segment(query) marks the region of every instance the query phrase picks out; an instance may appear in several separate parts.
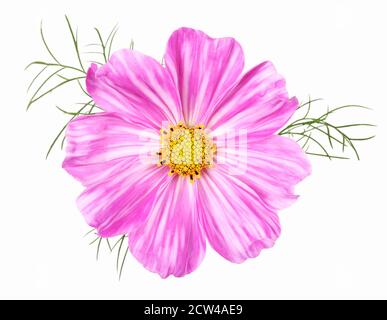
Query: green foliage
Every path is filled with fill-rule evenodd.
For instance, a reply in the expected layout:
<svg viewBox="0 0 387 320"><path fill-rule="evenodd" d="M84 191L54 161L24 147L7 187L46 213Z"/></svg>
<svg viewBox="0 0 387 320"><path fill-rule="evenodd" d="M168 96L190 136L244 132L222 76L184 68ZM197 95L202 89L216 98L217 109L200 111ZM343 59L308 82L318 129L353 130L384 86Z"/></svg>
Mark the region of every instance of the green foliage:
<svg viewBox="0 0 387 320"><path fill-rule="evenodd" d="M109 239L100 237L96 232L95 229L91 229L85 236L94 236L93 240L88 244L96 246L96 258L98 261L100 254L101 248L104 247L108 249L111 254L116 254L116 270L120 280L122 275L125 262L127 257L128 251L128 247L126 242L124 242L128 240L126 235L119 236L115 238L113 246L111 244Z"/></svg>
<svg viewBox="0 0 387 320"><path fill-rule="evenodd" d="M309 98L308 102L301 104L297 109L295 117L296 119L289 124L278 133L280 135L286 135L295 139L300 143L307 154L314 156L318 156L325 157L329 159L349 159L351 155L347 150L351 152L360 161L360 156L355 144L360 141L372 139L375 135L366 135L359 137L352 137L346 130L352 128L365 129L376 126L369 123L354 123L336 124L329 119L340 112L356 109L370 110L370 108L359 105L346 105L337 107L330 109L317 116L311 116L312 106L323 99L316 99L312 100ZM340 119L346 119L345 114Z"/></svg>
<svg viewBox="0 0 387 320"><path fill-rule="evenodd" d="M80 50L80 45L78 37L78 31L74 29L68 17L65 16L66 23L70 34L70 38L74 49L77 60L77 65L71 65L63 63L49 46L45 36L42 22L40 26L40 33L41 39L49 57L47 61L34 61L27 65L26 69L36 68L41 67L31 81L27 89L28 93L34 86L35 88L29 96L27 107L27 111L33 105L49 94L50 94L63 87L70 86L74 86L80 89L80 96L82 99L87 98L86 102L77 103L82 106L74 111L68 111L61 107L55 106L58 110L71 117L60 130L51 143L46 154L46 159L49 155L62 136L61 147L62 149L65 139L64 132L69 122L79 115L92 114L93 111L98 110L98 106L92 101L84 86L84 81L86 77L86 72L84 66L84 61L92 54L88 52L82 54ZM102 61L92 60L99 64L106 63L110 56L114 40L118 30L116 25L104 40L102 33L95 27L96 33L99 43L91 44L97 47L95 53L99 54L103 59Z"/></svg>

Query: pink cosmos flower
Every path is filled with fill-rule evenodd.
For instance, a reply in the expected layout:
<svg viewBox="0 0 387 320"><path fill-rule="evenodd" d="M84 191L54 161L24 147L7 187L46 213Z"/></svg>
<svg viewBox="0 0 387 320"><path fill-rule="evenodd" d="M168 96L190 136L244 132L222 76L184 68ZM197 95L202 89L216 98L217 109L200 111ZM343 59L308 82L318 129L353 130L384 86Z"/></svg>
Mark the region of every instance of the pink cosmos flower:
<svg viewBox="0 0 387 320"><path fill-rule="evenodd" d="M93 64L88 71L86 80L87 90L95 102L105 112L77 117L67 127L67 155L62 166L84 185L85 189L78 199L78 205L88 224L96 229L101 237L110 237L127 234L130 251L147 269L164 277L171 275L181 277L196 269L204 257L207 242L222 256L232 262L239 263L259 255L262 249L272 247L281 232L277 211L295 202L294 186L311 172L310 163L297 143L276 133L291 117L298 105L297 99L288 97L283 77L278 74L270 62L262 63L243 74L244 58L241 46L232 38L213 39L200 31L182 27L174 32L169 39L164 59L165 66L150 57L133 50L125 49L116 52L107 63L99 68ZM229 132L237 136L230 143ZM149 161L149 155L153 156L154 161Z"/></svg>

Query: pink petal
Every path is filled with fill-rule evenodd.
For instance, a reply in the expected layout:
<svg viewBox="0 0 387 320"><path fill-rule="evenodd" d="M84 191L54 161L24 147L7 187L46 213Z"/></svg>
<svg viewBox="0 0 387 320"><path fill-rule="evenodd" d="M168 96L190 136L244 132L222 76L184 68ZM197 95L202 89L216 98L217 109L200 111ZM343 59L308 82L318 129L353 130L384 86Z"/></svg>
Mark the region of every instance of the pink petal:
<svg viewBox="0 0 387 320"><path fill-rule="evenodd" d="M284 125L294 113L297 107L298 103L296 98L289 99L287 94L285 80L277 72L271 62L265 62L248 71L240 81L226 97L219 103L208 124L208 127L215 131L221 131L225 129L246 129L249 134L253 134L262 137L271 135Z"/></svg>
<svg viewBox="0 0 387 320"><path fill-rule="evenodd" d="M84 185L91 185L102 181L116 170L123 163L134 157L144 156L144 159L148 154L155 154L159 147L159 132L150 129L145 130L137 125L129 122L118 114L110 113L100 113L95 115L79 116L70 122L67 128L66 133L67 145L66 150L67 154L63 164L64 168Z"/></svg>
<svg viewBox="0 0 387 320"><path fill-rule="evenodd" d="M195 199L195 186L189 183L188 179L179 176L169 177L168 182L158 189L157 194L153 201L148 203L147 211L149 211L147 218L129 233L129 247L133 255L149 270L157 273L164 278L170 275L180 277L195 270L202 260L205 252L205 241L204 236L199 225Z"/></svg>
<svg viewBox="0 0 387 320"><path fill-rule="evenodd" d="M245 184L236 177L226 175L215 169L204 172L202 177L198 182L198 191L199 211L202 222L207 238L214 249L225 258L236 263L240 263L249 258L257 257L262 249L273 246L280 233L280 227L278 218L275 212L266 206L264 202L260 199L252 188Z"/></svg>
<svg viewBox="0 0 387 320"><path fill-rule="evenodd" d="M207 117L210 115L217 102L226 94L235 83L243 70L244 62L244 58L242 50L239 44L232 38L221 38L215 39L211 38L204 33L200 31L187 28L181 28L174 32L171 36L168 42L165 58L166 65L179 91L182 105L184 118L187 123L192 125L205 122Z"/></svg>
<svg viewBox="0 0 387 320"><path fill-rule="evenodd" d="M142 222L149 215L149 204L155 200L159 189L168 181L168 171L165 167L159 168L155 165L147 165L136 159L124 164L112 175L98 184L88 187L79 197L77 203L80 210L83 214L88 224L97 229L99 235L103 237L110 237L127 233L138 224Z"/></svg>
<svg viewBox="0 0 387 320"><path fill-rule="evenodd" d="M172 123L176 123L182 119L181 109L177 91L169 74L165 68L158 62L152 58L133 50L124 49L114 53L108 63L99 68L94 63L88 71L86 82L88 92L99 106L106 111L111 112L118 112L126 115L132 122L143 124L147 127L161 128L163 120Z"/></svg>
<svg viewBox="0 0 387 320"><path fill-rule="evenodd" d="M117 114L111 113L103 113L95 115L81 116L70 122L66 132L67 144L67 155L62 166L72 175L87 187L78 199L78 205L88 224L96 228L101 236L111 236L126 233L131 225L141 218L140 211L144 203L153 199L155 192L159 185L168 178L166 168L159 168L154 164L149 164L145 156L149 151L156 156L156 152L151 150L159 147L159 135L154 131L145 131L130 123Z"/></svg>
<svg viewBox="0 0 387 320"><path fill-rule="evenodd" d="M252 141L248 141L247 158L245 170L241 165L242 162L240 156L244 154L237 151L239 146L237 145L235 149L224 150L219 152L224 155L223 164L218 164L217 169L224 174L235 174L235 177L255 191L259 198L263 200L267 206L273 210L278 210L283 209L291 205L298 197L294 193L294 186L311 173L311 166L309 161L302 149L294 140L285 137L274 135L263 139ZM240 172L236 169L240 167Z"/></svg>

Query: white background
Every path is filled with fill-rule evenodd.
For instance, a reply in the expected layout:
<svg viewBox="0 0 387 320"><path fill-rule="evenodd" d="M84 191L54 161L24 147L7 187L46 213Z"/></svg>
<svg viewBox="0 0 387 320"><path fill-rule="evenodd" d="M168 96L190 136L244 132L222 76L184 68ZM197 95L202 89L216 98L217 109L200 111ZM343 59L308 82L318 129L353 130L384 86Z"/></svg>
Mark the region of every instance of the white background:
<svg viewBox="0 0 387 320"><path fill-rule="evenodd" d="M165 1L35 1L13 1L2 5L0 16L1 51L0 200L0 298L124 298L129 299L168 298L224 298L228 299L305 298L387 298L386 122L387 60L387 9L385 1ZM43 19L49 41L58 55L68 60L74 58L68 33L65 28L64 14L68 14L74 25L78 25L84 44L93 41L92 27L97 26L106 31L116 23L121 25L115 48L127 46L133 37L137 50L161 58L167 38L173 30L181 26L198 27L214 37L232 36L239 40L245 50L247 68L267 59L272 60L287 80L289 92L303 99L309 95L325 98L326 103L332 105L356 103L374 107L373 121L377 122L377 138L359 146L361 160L330 161L312 157L313 174L296 188L301 198L295 205L281 213L283 233L274 248L263 252L260 257L238 265L230 263L209 249L204 261L196 272L184 278L163 280L146 270L129 255L122 280L117 282L113 255L102 249L100 261L95 262L95 249L88 246L88 240L81 237L89 230L74 202L82 187L60 168L64 153L57 149L47 161L43 158L50 142L67 118L54 109L54 105L70 98L64 93L49 97L26 112L26 87L33 74L23 70L28 62L47 58L39 37L39 22Z"/></svg>

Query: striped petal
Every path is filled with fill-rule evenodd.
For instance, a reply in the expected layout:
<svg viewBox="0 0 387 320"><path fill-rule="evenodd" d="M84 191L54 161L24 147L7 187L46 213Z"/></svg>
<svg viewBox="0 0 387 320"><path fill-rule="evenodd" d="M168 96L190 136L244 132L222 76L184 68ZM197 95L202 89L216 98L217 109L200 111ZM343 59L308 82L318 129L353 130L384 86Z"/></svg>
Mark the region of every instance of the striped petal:
<svg viewBox="0 0 387 320"><path fill-rule="evenodd" d="M301 181L311 173L311 166L309 161L302 149L295 141L286 137L274 135L257 141L249 141L246 152L242 151L243 146L236 144L234 148L227 148L224 150L219 150L219 154L224 158L219 160L220 164L216 167L223 175L233 175L250 188L255 191L259 198L263 200L266 205L273 210L280 210L289 206L297 200L298 196L294 194L294 186ZM242 159L247 155L246 159Z"/></svg>
<svg viewBox="0 0 387 320"><path fill-rule="evenodd" d="M272 247L280 232L280 227L278 218L275 212L266 206L264 202L258 197L254 190L234 176L225 175L217 170L208 170L198 182L198 203L200 217L208 240L214 249L225 258L236 263L240 263L249 258L257 257L262 249Z"/></svg>
<svg viewBox="0 0 387 320"><path fill-rule="evenodd" d="M153 148L158 148L159 144L158 135L155 131L145 131L128 122L118 114L110 113L103 113L95 115L81 116L70 122L66 132L67 144L67 156L63 163L63 167L86 187L85 191L79 197L77 203L88 224L96 229L101 236L112 236L126 233L131 225L142 219L142 209L147 202L152 201L159 185L168 178L166 168L159 168L154 164L149 164L152 160L147 153L156 154Z"/></svg>
<svg viewBox="0 0 387 320"><path fill-rule="evenodd" d="M171 36L168 42L165 58L166 66L172 76L175 84L179 91L183 112L184 118L187 124L191 124L206 123L206 119L211 113L216 104L230 89L235 84L243 69L244 63L244 58L242 50L239 44L232 38L221 38L215 39L211 38L204 33L200 31L187 28L181 28L174 32Z"/></svg>
<svg viewBox="0 0 387 320"><path fill-rule="evenodd" d="M122 165L114 174L100 183L89 187L80 195L77 201L78 206L89 225L97 229L99 235L103 237L112 237L118 235L126 234L133 228L144 220L149 214L148 207L156 198L159 188L168 181L167 168L158 168L154 165L146 165L135 159L133 160Z"/></svg>
<svg viewBox="0 0 387 320"><path fill-rule="evenodd" d="M100 182L114 173L120 167L121 163L125 163L131 159L140 157L145 160L151 161L151 155L156 153L159 147L159 133L151 129L146 130L139 126L129 122L124 118L118 114L112 113L100 113L95 115L79 116L70 122L66 131L66 157L63 163L63 168L65 169L85 186L92 185Z"/></svg>
<svg viewBox="0 0 387 320"><path fill-rule="evenodd" d="M146 209L149 213L146 219L129 233L129 248L134 256L149 270L157 273L163 278L172 275L179 277L183 276L195 270L203 259L205 251L205 239L199 223L196 205L195 194L195 186L189 183L187 178L179 176L169 177L167 182L157 189L156 195L152 202L148 202Z"/></svg>
<svg viewBox="0 0 387 320"><path fill-rule="evenodd" d="M124 49L114 53L108 62L98 69L94 63L88 71L86 82L88 92L96 103L104 110L110 112L117 112L125 115L134 123L142 124L146 127L157 128L161 128L163 122L177 123L182 117L180 103L175 85L174 85L170 76L164 67L158 62L152 58L133 50Z"/></svg>
<svg viewBox="0 0 387 320"><path fill-rule="evenodd" d="M262 137L269 136L274 133L286 123L296 110L298 103L296 98L289 99L286 89L286 84L284 78L278 74L271 62L264 62L246 73L239 82L218 105L211 118L208 125L214 132L214 136L223 131L233 129L237 130L242 129L247 130L248 134L257 137Z"/></svg>

